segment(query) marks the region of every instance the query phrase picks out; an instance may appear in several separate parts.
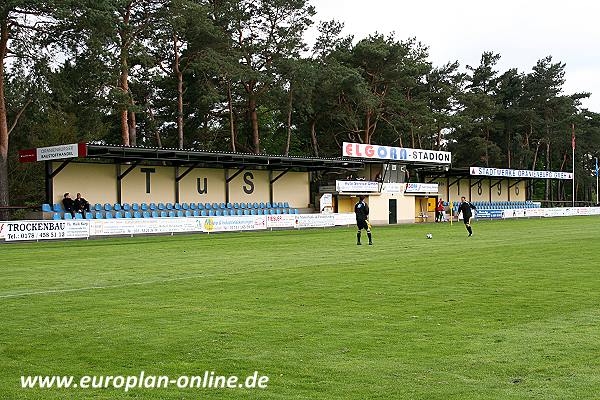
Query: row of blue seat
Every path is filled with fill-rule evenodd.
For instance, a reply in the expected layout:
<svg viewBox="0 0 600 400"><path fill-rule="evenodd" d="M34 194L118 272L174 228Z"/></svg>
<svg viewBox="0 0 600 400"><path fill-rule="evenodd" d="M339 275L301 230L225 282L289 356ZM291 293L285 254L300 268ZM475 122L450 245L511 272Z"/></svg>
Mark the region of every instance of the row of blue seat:
<svg viewBox="0 0 600 400"><path fill-rule="evenodd" d="M112 204L108 203L102 204L95 204L89 208L93 211L144 211L195 210L222 210L255 209L290 209L289 202L266 203L262 202L246 203L223 203L157 203L140 203L142 204L134 203ZM42 208L42 212L64 212L62 205L58 203L52 205L43 203Z"/></svg>
<svg viewBox="0 0 600 400"><path fill-rule="evenodd" d="M477 209L484 210L512 209L519 209L540 208L540 204L530 201L498 202L491 202L477 201L472 203ZM459 203L453 203L453 210L457 211ZM445 201L444 206L448 207L449 203Z"/></svg>
<svg viewBox="0 0 600 400"><path fill-rule="evenodd" d="M231 216L252 215L269 215L292 214L299 214L298 209L274 209L272 208L267 210L258 209L232 210L189 210L185 211L181 210L159 211L118 211L114 212L110 211L104 212L88 212L84 215L80 213L75 214L75 219L102 219L125 218L162 218L185 217ZM72 213L54 213L52 219L56 220L67 219L73 219Z"/></svg>

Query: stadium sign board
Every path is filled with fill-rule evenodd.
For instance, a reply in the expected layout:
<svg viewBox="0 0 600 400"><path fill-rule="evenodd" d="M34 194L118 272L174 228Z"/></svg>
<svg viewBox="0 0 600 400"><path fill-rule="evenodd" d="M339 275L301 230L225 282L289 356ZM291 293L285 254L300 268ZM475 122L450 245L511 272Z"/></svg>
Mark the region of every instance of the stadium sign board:
<svg viewBox="0 0 600 400"><path fill-rule="evenodd" d="M407 183L406 186L405 193L413 193L411 194L420 193L437 193L439 188L438 184L436 183Z"/></svg>
<svg viewBox="0 0 600 400"><path fill-rule="evenodd" d="M85 157L87 153L87 148L85 143L80 143L78 144L71 144L23 150L19 150L19 162L23 163L27 162L46 161L60 159L65 159L81 157Z"/></svg>
<svg viewBox="0 0 600 400"><path fill-rule="evenodd" d="M296 214L295 227L298 228L325 227L330 227L335 226L335 219L334 214Z"/></svg>
<svg viewBox="0 0 600 400"><path fill-rule="evenodd" d="M280 214L276 215L266 215L266 224L267 228L291 228L295 227L296 223L296 218L295 214Z"/></svg>
<svg viewBox="0 0 600 400"><path fill-rule="evenodd" d="M90 233L91 236L125 235L146 234L167 233L198 232L202 230L201 220L197 218L145 218L141 219L123 218L124 219L100 220L91 220Z"/></svg>
<svg viewBox="0 0 600 400"><path fill-rule="evenodd" d="M0 222L0 237L7 241L43 240L58 239L66 239L85 238L89 237L90 229L90 225L89 221L83 220L74 220L70 221L66 220L61 221L39 220L28 220L26 221L20 221Z"/></svg>
<svg viewBox="0 0 600 400"><path fill-rule="evenodd" d="M569 172L543 171L524 170L504 169L481 167L470 167L470 175L475 176L483 176L507 178L521 178L544 179L552 179L573 180L573 174Z"/></svg>
<svg viewBox="0 0 600 400"><path fill-rule="evenodd" d="M369 192L379 192L379 183L372 181L363 181L359 180L353 181L344 181L336 180L336 191L339 192L362 193Z"/></svg>
<svg viewBox="0 0 600 400"><path fill-rule="evenodd" d="M213 232L236 231L258 230L267 229L265 216L223 216L221 217L215 217L201 218L202 231L208 233Z"/></svg>
<svg viewBox="0 0 600 400"><path fill-rule="evenodd" d="M350 157L368 159L376 159L423 163L448 164L452 164L451 152L429 150L406 148L357 143L343 142L342 153L343 157Z"/></svg>

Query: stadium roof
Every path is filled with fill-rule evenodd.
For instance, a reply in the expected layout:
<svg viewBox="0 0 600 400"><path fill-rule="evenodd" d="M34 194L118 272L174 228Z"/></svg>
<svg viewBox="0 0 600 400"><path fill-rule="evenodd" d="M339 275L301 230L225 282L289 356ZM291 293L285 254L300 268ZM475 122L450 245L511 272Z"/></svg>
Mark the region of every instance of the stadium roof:
<svg viewBox="0 0 600 400"><path fill-rule="evenodd" d="M263 167L267 169L295 168L311 170L361 169L365 163L361 160L334 158L303 157L293 156L258 154L205 151L168 148L153 148L149 147L93 144L87 143L87 158L91 158L109 160L113 162L170 162L176 165L182 165L246 167Z"/></svg>

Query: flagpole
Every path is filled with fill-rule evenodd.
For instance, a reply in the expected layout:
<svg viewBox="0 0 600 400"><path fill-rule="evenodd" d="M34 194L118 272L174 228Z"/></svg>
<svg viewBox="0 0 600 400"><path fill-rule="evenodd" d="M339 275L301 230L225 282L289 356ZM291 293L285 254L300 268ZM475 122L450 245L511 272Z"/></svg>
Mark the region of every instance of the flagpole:
<svg viewBox="0 0 600 400"><path fill-rule="evenodd" d="M596 157L596 204L600 204L600 200L598 200L598 196L600 193L600 191L598 191L598 157Z"/></svg>
<svg viewBox="0 0 600 400"><path fill-rule="evenodd" d="M572 127L572 170L573 174L572 178L572 202L574 208L575 206L575 127L573 122Z"/></svg>

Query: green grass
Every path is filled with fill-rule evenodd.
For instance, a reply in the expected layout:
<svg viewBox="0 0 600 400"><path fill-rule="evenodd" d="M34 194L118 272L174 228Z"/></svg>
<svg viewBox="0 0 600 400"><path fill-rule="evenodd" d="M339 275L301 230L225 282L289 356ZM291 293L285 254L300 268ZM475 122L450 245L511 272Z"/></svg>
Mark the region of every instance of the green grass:
<svg viewBox="0 0 600 400"><path fill-rule="evenodd" d="M462 224L374 227L375 246L356 246L354 228L318 230L130 238L7 245L0 246L0 399L561 399L597 399L600 385L600 217L578 217L475 223L475 235L468 240ZM137 375L141 370L154 375L194 375L210 369L219 374L244 376L256 370L271 377L266 390L215 389L105 390L21 390L20 375ZM433 240L424 239L427 232L433 233Z"/></svg>

